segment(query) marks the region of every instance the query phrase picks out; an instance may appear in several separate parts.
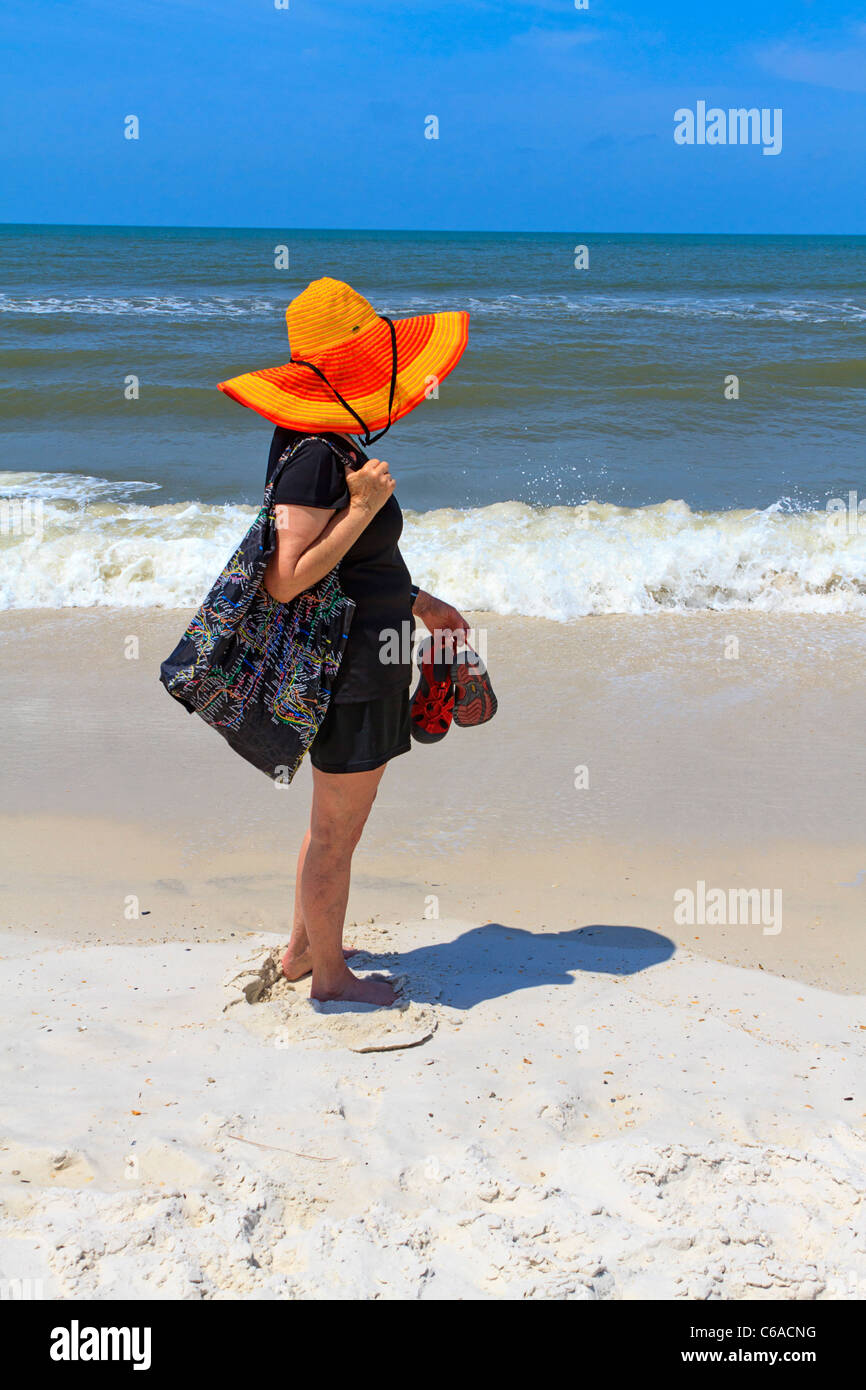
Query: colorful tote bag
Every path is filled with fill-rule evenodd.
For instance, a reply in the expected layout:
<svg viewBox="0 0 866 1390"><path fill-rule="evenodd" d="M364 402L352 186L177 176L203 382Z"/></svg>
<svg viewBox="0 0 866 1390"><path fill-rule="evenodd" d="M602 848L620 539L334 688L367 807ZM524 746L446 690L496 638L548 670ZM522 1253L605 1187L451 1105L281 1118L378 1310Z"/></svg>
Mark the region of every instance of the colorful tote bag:
<svg viewBox="0 0 866 1390"><path fill-rule="evenodd" d="M173 697L215 729L237 753L279 783L289 784L313 740L329 705L333 682L342 659L356 604L340 588L337 566L314 586L284 605L271 597L263 585L264 571L276 547L276 519L273 498L278 478L309 435L286 451L267 486L258 516L195 615L177 647L160 666L160 680Z"/></svg>

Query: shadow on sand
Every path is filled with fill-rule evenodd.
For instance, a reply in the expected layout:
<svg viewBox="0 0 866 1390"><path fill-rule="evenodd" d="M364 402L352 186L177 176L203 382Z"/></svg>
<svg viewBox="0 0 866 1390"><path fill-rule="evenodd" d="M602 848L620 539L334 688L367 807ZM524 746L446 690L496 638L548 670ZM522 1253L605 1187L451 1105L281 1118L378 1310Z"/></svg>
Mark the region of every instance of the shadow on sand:
<svg viewBox="0 0 866 1390"><path fill-rule="evenodd" d="M416 1002L440 1002L458 1009L469 1009L481 1001L506 996L516 991L551 984L571 985L575 970L623 976L632 975L669 959L676 949L672 940L656 932L632 926L594 925L556 933L534 933L492 921L462 934L456 939L386 956L363 952L373 961L409 975L408 996Z"/></svg>

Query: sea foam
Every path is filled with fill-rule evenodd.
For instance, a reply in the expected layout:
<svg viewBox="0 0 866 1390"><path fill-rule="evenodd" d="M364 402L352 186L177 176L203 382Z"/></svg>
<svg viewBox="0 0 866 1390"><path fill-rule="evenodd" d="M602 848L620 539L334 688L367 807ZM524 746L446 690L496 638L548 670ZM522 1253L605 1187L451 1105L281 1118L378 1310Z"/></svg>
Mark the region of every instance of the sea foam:
<svg viewBox="0 0 866 1390"><path fill-rule="evenodd" d="M780 504L764 509L699 514L682 501L631 509L594 501L581 506L538 508L512 501L466 510L407 511L401 549L417 582L463 608L565 621L588 615L753 610L768 612L866 614L866 519L843 515L834 521L823 511L791 511ZM69 479L66 487L60 475L0 475L0 608L121 607L193 607L201 600L255 515L252 506L188 503L147 505L141 499L147 484L110 484L100 479Z"/></svg>

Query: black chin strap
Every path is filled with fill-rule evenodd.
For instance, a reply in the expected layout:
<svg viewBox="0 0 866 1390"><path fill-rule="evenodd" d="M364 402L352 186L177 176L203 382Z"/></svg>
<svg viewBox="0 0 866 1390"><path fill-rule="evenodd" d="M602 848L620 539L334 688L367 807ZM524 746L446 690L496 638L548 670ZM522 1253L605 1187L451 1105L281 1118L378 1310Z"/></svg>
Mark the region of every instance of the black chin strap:
<svg viewBox="0 0 866 1390"><path fill-rule="evenodd" d="M392 366L388 410L388 423L378 434L372 436L366 423L332 384L321 369L311 362L290 357L290 362L295 365L301 365L313 370L328 387L340 403L353 417L362 428L364 435L362 442L365 449L382 438L390 427L397 375L397 347L395 327L391 319L384 315L379 315L389 326L392 350Z"/></svg>

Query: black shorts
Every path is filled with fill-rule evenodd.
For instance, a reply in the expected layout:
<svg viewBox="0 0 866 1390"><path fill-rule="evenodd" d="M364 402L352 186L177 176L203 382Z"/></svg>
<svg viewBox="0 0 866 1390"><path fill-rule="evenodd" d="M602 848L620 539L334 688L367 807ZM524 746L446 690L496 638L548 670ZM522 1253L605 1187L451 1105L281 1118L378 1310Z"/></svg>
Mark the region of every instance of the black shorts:
<svg viewBox="0 0 866 1390"><path fill-rule="evenodd" d="M411 745L409 689L405 688L373 700L349 703L331 703L310 749L311 762L318 770L328 773L346 773L368 771L379 767L392 758L409 750Z"/></svg>

